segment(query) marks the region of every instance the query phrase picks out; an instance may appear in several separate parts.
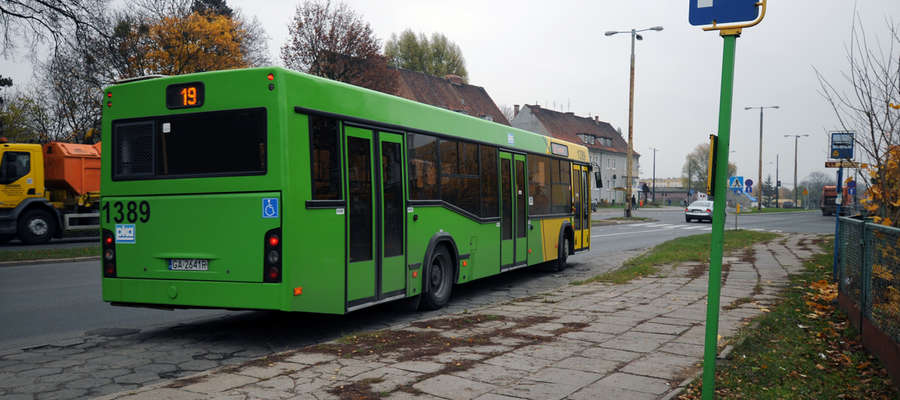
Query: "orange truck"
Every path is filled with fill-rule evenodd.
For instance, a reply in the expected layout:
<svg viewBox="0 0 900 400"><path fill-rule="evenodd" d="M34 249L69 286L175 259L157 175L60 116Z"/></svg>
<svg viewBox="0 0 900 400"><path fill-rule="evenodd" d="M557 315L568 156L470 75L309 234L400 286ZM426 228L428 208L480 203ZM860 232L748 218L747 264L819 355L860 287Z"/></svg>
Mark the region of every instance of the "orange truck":
<svg viewBox="0 0 900 400"><path fill-rule="evenodd" d="M827 185L823 187L823 193L820 202L820 208L823 216L833 216L837 211L837 206L836 202L837 194L837 189L835 185ZM846 215L850 212L852 204L852 197L848 195L848 190L847 186L842 186L842 202L841 215Z"/></svg>
<svg viewBox="0 0 900 400"><path fill-rule="evenodd" d="M101 149L99 143L93 145L52 142L44 145L36 144L6 143L0 138L0 244L17 237L23 242L29 244L45 243L54 237L62 237L65 232L95 230L99 229L99 216L98 209L100 186Z"/></svg>

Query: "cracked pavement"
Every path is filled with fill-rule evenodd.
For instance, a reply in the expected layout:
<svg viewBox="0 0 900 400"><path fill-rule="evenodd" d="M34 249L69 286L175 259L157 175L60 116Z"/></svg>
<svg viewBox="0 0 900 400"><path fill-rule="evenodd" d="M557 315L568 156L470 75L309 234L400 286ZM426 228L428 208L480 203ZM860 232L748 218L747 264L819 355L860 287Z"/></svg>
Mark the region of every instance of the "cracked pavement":
<svg viewBox="0 0 900 400"><path fill-rule="evenodd" d="M543 290L512 290L517 297L474 308L459 309L457 304L441 313L427 313L392 319L382 328L373 323L352 335L308 347L299 347L197 374L108 395L105 399L253 399L349 399L381 397L392 399L579 399L612 398L647 399L672 398L698 369L703 351L707 277L704 264L687 263L676 266L664 266L660 273L620 285L601 283L548 287ZM724 258L719 334L726 339L776 300L791 274L801 271L803 261L811 256L812 235L797 235L754 246L752 250ZM34 351L25 353L49 360L32 372L30 376L75 366L50 366L49 358ZM248 355L235 347L234 360ZM132 357L117 360L131 366ZM125 347L149 348L145 343Z"/></svg>
<svg viewBox="0 0 900 400"><path fill-rule="evenodd" d="M384 305L341 316L260 311L241 313L141 331L113 328L90 331L81 336L27 348L0 350L0 397L7 399L32 399L37 398L70 399L100 396L139 388L164 380L182 377L225 366L239 365L259 357L337 338L352 332L393 327L419 319L457 313L532 295L563 286L574 280L583 279L612 269L641 251L628 251L605 254L600 257L591 252L570 257L570 268L560 273L550 273L538 268L526 268L455 287L451 303L443 309L429 312L410 312L400 303Z"/></svg>

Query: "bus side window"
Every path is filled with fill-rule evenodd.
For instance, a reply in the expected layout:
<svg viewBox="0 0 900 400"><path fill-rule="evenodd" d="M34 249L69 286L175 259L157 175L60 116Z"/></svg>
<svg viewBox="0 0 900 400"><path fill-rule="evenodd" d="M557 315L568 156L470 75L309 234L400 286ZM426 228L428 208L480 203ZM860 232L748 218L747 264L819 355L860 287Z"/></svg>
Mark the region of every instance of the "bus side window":
<svg viewBox="0 0 900 400"><path fill-rule="evenodd" d="M311 163L311 184L312 200L342 200L339 139L339 125L337 120L320 116L310 115L309 120L310 157Z"/></svg>

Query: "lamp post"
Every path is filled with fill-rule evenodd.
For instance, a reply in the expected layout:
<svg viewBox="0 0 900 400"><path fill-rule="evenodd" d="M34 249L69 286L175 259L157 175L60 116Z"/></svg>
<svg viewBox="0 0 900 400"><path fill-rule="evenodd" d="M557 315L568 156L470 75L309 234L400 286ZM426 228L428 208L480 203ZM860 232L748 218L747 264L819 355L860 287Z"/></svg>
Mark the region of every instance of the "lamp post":
<svg viewBox="0 0 900 400"><path fill-rule="evenodd" d="M798 186L797 177L797 153L798 139L801 137L808 137L808 134L796 134L794 135L783 135L786 137L794 137L795 141L795 146L794 169L794 207L798 206L797 205L797 184Z"/></svg>
<svg viewBox="0 0 900 400"><path fill-rule="evenodd" d="M655 204L655 165L656 153L659 149L651 147L650 149L653 151L653 158L652 187L652 200Z"/></svg>
<svg viewBox="0 0 900 400"><path fill-rule="evenodd" d="M745 110L748 110L758 108L760 111L760 127L759 144L760 142L759 151L759 159L758 180L758 184L760 191L762 186L762 156L763 120L763 110L767 108L775 109L779 109L778 104L773 106L757 106L745 107ZM761 210L761 202L758 202L758 210Z"/></svg>
<svg viewBox="0 0 900 400"><path fill-rule="evenodd" d="M638 33L651 30L658 31L663 31L663 26L655 26L653 27L639 30L633 29L626 31L609 31L605 32L605 36L611 36L620 33L631 33L631 39L630 77L629 100L628 144L626 166L627 170L626 177L626 182L625 217L631 217L632 212L631 205L632 190L633 148L633 117L634 83L635 56L634 52L635 46L635 40L641 40L644 38Z"/></svg>

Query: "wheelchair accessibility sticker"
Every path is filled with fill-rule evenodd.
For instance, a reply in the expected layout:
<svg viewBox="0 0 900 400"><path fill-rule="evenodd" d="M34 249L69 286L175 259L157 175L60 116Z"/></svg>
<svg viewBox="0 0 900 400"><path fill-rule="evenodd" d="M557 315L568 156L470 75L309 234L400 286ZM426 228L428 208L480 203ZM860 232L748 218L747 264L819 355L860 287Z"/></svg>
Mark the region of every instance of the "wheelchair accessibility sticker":
<svg viewBox="0 0 900 400"><path fill-rule="evenodd" d="M279 207L278 198L262 198L262 218L279 218Z"/></svg>

